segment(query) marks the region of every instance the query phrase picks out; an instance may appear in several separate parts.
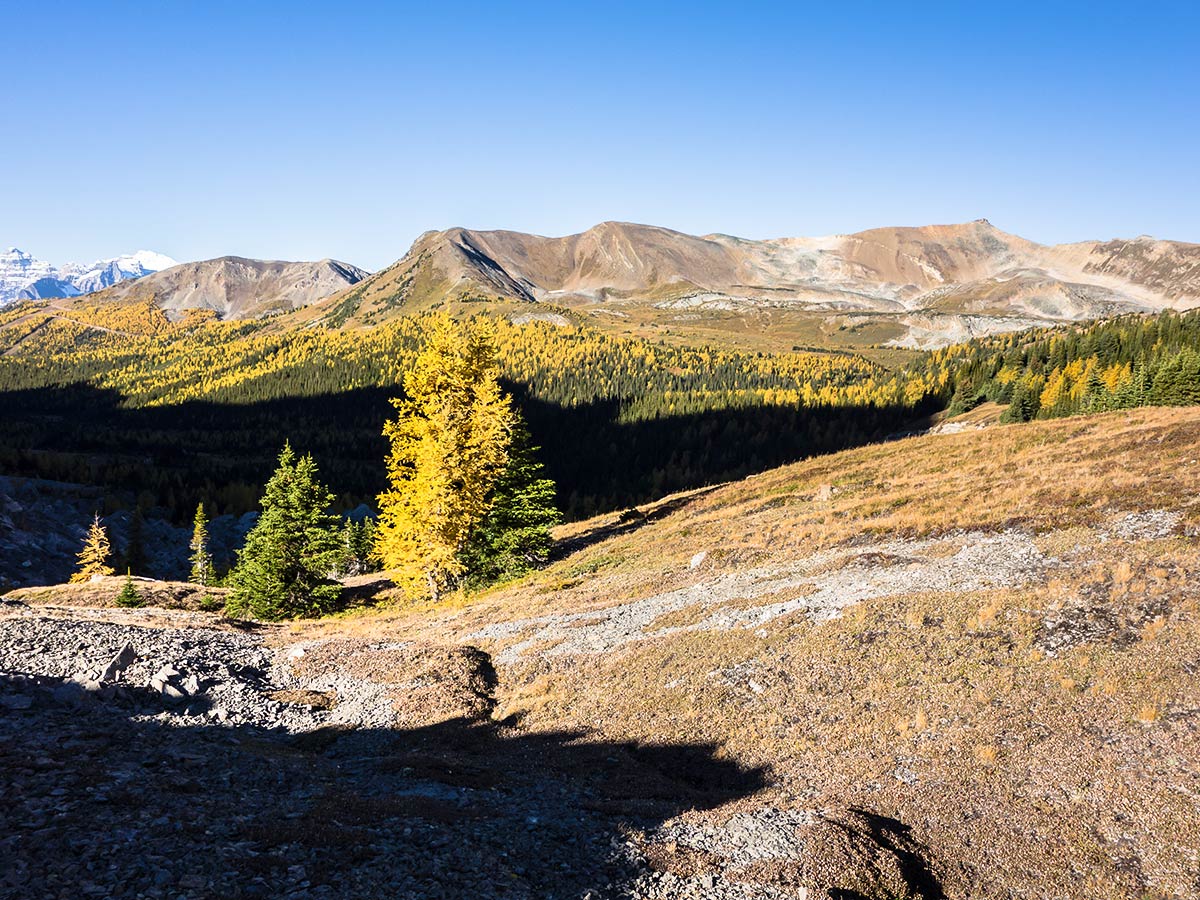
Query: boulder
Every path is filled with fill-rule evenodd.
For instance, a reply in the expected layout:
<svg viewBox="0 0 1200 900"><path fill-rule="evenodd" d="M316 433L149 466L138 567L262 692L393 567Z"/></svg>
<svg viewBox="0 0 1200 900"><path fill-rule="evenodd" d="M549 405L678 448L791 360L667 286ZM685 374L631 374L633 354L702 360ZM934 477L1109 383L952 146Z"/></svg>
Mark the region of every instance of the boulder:
<svg viewBox="0 0 1200 900"><path fill-rule="evenodd" d="M103 670L101 670L98 680L103 683L117 680L127 667L137 660L137 655L130 644L126 643Z"/></svg>

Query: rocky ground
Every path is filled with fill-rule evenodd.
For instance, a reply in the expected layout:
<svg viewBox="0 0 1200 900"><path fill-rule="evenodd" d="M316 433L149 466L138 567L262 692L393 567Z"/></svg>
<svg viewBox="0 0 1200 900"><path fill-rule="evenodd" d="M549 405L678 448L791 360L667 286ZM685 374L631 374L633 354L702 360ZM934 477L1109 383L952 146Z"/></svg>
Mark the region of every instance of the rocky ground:
<svg viewBox="0 0 1200 900"><path fill-rule="evenodd" d="M655 747L590 741L581 733L524 734L509 724L488 720L490 664L485 654L377 644L326 649L323 643L268 648L262 630L237 631L209 615L111 611L81 620L77 610L31 607L7 600L0 609L0 794L0 896L16 898L385 897L389 898L685 896L688 879L671 878L664 894L637 838L685 808L707 808L755 791L763 775L717 760L706 746ZM370 681L342 671L354 654L391 657L393 682ZM416 726L410 698L423 693L422 708L462 712ZM439 660L434 686L418 666L431 652ZM692 880L711 887L710 875Z"/></svg>
<svg viewBox="0 0 1200 900"><path fill-rule="evenodd" d="M705 576L708 555L700 552L690 562L688 567L702 577L688 586L588 612L560 613L493 624L469 634L469 640L507 641L518 635L522 639L498 651L497 663L516 663L533 648L548 656L609 652L625 644L688 631L723 631L760 626L784 616L800 614L818 623L839 616L844 608L870 599L928 591L972 592L998 587L1019 587L1038 580L1057 562L1041 553L1029 535L1010 530L999 534L967 533L947 535L936 540L865 542L774 564ZM695 608L688 621L671 622L670 616Z"/></svg>

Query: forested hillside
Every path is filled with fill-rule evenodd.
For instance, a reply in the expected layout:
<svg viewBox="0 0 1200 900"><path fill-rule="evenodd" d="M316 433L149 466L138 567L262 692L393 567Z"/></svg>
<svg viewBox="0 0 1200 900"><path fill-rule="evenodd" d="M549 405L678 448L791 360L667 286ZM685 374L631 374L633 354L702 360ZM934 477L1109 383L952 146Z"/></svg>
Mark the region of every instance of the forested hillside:
<svg viewBox="0 0 1200 900"><path fill-rule="evenodd" d="M1168 312L1155 316L1125 316L1086 326L1039 330L978 340L932 353L923 369L926 377L938 382L948 374L953 385L950 411L963 411L986 399L1009 404L1006 420L1021 421L1151 405L1174 406L1200 403L1200 313L1179 314Z"/></svg>
<svg viewBox="0 0 1200 900"><path fill-rule="evenodd" d="M202 499L220 513L250 509L284 439L314 454L346 507L371 501L382 485L384 446L380 430L428 323L424 317L406 318L370 330L282 329L271 321L225 323L199 312L173 323L150 304L135 306L100 305L67 311L25 306L0 315L0 380L9 428L0 440L0 468L3 472L98 484L142 493L141 504L161 505L183 517ZM675 490L735 478L785 461L885 437L924 410L925 392L859 356L827 353L746 354L714 349L685 349L537 322L518 326L500 320L497 335L504 376L561 491L560 504L571 517L628 505Z"/></svg>
<svg viewBox="0 0 1200 900"><path fill-rule="evenodd" d="M794 459L875 441L918 425L923 416L946 407L957 413L988 399L1010 404L1006 419L1022 420L1141 405L1200 403L1200 314L1165 313L980 339L926 354L906 368L890 370L859 356L837 352L745 353L710 347L686 348L541 322L496 324L503 376L522 409L542 458L560 489L559 505L572 518L640 503L676 490L737 478ZM101 485L112 492L110 506L160 506L181 521L203 500L218 514L250 510L284 440L316 457L344 509L372 501L383 486L385 445L380 430L430 320L418 315L370 329L298 328L282 319L224 322L200 311L173 322L150 303L81 306L67 309L25 304L0 313L0 384L6 427L0 437L0 473Z"/></svg>

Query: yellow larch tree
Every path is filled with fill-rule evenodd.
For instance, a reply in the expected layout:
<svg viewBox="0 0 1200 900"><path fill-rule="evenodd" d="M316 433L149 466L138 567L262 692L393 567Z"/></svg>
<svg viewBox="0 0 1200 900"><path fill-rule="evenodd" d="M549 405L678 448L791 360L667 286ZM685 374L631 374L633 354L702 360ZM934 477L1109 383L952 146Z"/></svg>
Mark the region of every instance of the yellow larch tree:
<svg viewBox="0 0 1200 900"><path fill-rule="evenodd" d="M70 580L74 583L88 582L95 575L111 575L115 571L107 564L111 550L106 531L96 514L85 538L84 545L77 558L79 568Z"/></svg>
<svg viewBox="0 0 1200 900"><path fill-rule="evenodd" d="M447 316L438 316L432 325L429 337L404 380L405 398L393 401L399 417L385 425L384 434L392 444L387 466L389 487L378 499L380 510L376 550L385 567L411 596L427 592L434 600L463 570L459 556L472 532L486 514L492 488L507 463L514 417L510 400L501 390L493 324L483 318L461 325Z"/></svg>

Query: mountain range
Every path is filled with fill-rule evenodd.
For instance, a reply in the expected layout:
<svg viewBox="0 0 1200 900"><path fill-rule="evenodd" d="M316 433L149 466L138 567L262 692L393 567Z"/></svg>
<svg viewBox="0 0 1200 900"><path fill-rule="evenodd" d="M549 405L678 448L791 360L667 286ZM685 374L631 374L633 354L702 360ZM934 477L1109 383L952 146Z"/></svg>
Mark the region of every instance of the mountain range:
<svg viewBox="0 0 1200 900"><path fill-rule="evenodd" d="M1004 232L982 219L962 224L888 228L825 237L751 240L720 234L693 236L653 226L607 222L580 234L555 239L507 231L476 231L460 228L423 234L403 259L369 279L354 292L355 306L349 318L376 319L392 307L422 307L449 301L489 300L552 308L631 331L726 336L812 344L887 344L912 347L938 346L980 334L1011 331L1037 325L1200 305L1200 245L1149 238L1043 245Z"/></svg>
<svg viewBox="0 0 1200 900"><path fill-rule="evenodd" d="M143 250L113 258L99 260L90 264L69 263L56 267L16 248L10 248L0 255L0 305L19 300L66 298L98 291L129 279L137 278L177 265L176 261L160 253Z"/></svg>
<svg viewBox="0 0 1200 900"><path fill-rule="evenodd" d="M607 330L665 339L778 349L790 346L931 348L987 334L1120 314L1200 307L1200 245L1150 238L1043 245L1005 232L981 219L962 224L882 228L844 235L754 240L719 234L696 236L653 226L608 221L579 234L555 238L510 231L479 231L459 228L423 233L400 260L375 274L339 261L283 262L226 257L165 267L166 257L141 253L84 267L53 269L15 250L0 258L0 283L10 298L67 297L101 288L97 301L151 300L170 313L194 308L215 310L221 318L251 318L293 312L301 324L318 321L337 326L367 326L434 307L474 311L482 304L517 321L590 322Z"/></svg>
<svg viewBox="0 0 1200 900"><path fill-rule="evenodd" d="M352 265L329 259L311 262L266 261L227 256L211 260L184 263L138 279L119 283L94 298L106 301L140 301L150 298L169 315L191 309L213 310L223 319L254 318L308 306L362 281L371 273Z"/></svg>

